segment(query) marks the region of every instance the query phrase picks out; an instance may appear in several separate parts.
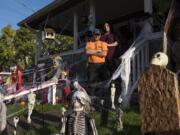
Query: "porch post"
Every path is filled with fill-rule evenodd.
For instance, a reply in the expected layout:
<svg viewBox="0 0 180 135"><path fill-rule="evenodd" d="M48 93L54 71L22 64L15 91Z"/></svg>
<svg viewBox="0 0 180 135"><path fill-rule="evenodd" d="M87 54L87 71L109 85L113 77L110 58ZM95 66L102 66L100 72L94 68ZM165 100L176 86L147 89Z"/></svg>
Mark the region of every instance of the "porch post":
<svg viewBox="0 0 180 135"><path fill-rule="evenodd" d="M40 29L38 32L37 30L36 37L35 50L35 65L37 68L38 60L40 58L41 54L42 40L42 32ZM33 84L35 84L36 80L36 72L34 72L33 77Z"/></svg>
<svg viewBox="0 0 180 135"><path fill-rule="evenodd" d="M152 6L152 0L144 0L144 12L147 13L152 14L153 11Z"/></svg>
<svg viewBox="0 0 180 135"><path fill-rule="evenodd" d="M90 0L89 3L90 7L89 14L89 30L93 31L95 29L96 25L96 16L95 7L94 0Z"/></svg>
<svg viewBox="0 0 180 135"><path fill-rule="evenodd" d="M144 20L144 33L147 34L152 32L153 30L152 26L153 22L153 21L152 17L147 18L149 19ZM153 11L152 4L152 0L144 0L144 13L149 13L147 14L151 15Z"/></svg>
<svg viewBox="0 0 180 135"><path fill-rule="evenodd" d="M78 47L78 18L77 11L75 8L74 13L74 26L73 27L74 31L73 29L74 33L74 44L73 48L75 51Z"/></svg>

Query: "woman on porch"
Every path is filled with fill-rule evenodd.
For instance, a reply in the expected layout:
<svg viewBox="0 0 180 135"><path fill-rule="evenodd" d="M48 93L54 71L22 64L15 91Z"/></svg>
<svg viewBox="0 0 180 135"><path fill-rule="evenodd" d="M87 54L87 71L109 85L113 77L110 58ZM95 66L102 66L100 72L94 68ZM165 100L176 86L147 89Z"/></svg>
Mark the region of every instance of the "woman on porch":
<svg viewBox="0 0 180 135"><path fill-rule="evenodd" d="M116 66L115 61L117 57L118 49L118 40L116 36L115 35L112 30L112 26L109 24L111 23L105 22L103 26L103 29L104 33L101 37L101 41L103 41L107 43L108 48L108 52L106 58L106 64L108 71L109 69L110 75L112 75L115 70Z"/></svg>

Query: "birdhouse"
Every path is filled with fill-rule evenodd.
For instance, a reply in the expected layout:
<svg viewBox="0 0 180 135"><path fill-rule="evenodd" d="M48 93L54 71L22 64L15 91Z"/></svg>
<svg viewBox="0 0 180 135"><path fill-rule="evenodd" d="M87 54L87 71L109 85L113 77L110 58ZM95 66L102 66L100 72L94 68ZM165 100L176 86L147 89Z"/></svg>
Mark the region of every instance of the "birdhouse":
<svg viewBox="0 0 180 135"><path fill-rule="evenodd" d="M44 34L45 39L55 39L55 31L54 30L50 28L46 28L44 32L45 36Z"/></svg>

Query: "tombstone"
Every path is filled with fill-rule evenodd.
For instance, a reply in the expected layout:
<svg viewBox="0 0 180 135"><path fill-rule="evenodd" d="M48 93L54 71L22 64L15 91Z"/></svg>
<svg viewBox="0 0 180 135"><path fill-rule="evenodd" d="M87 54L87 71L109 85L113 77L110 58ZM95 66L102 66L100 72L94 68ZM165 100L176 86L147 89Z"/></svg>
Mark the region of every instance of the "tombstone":
<svg viewBox="0 0 180 135"><path fill-rule="evenodd" d="M164 60L161 59L161 54L156 54L156 59L154 56L154 60L152 60L151 64L144 72L141 76L138 85L139 99L141 118L141 131L143 135L149 134L158 135L179 135L180 133L180 102L178 86L178 82L174 73L164 67L168 64L166 59L164 64Z"/></svg>

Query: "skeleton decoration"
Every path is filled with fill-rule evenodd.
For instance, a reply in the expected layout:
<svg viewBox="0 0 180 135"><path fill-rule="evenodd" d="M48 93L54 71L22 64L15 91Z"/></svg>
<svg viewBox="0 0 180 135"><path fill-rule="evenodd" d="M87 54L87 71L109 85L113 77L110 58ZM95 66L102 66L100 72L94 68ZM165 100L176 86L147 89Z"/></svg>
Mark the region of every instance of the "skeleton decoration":
<svg viewBox="0 0 180 135"><path fill-rule="evenodd" d="M115 109L115 103L114 102L115 98L115 94L116 90L115 85L116 84L112 83L111 88L111 99L112 105L112 109Z"/></svg>
<svg viewBox="0 0 180 135"><path fill-rule="evenodd" d="M67 79L68 75L67 71L62 71L61 78L63 79Z"/></svg>
<svg viewBox="0 0 180 135"><path fill-rule="evenodd" d="M53 64L55 69L57 70L55 74L51 80L53 80L57 82L58 82L59 77L62 72L62 68L63 64L62 66L63 61L61 57L57 55L58 56L54 56L53 59Z"/></svg>
<svg viewBox="0 0 180 135"><path fill-rule="evenodd" d="M14 125L14 135L18 134L17 133L16 131L17 129L17 125L19 121L19 117L15 116L13 119Z"/></svg>
<svg viewBox="0 0 180 135"><path fill-rule="evenodd" d="M123 125L122 118L123 112L121 108L122 100L121 95L118 100L119 104L119 107L117 107L116 112L116 128L118 132L123 130Z"/></svg>
<svg viewBox="0 0 180 135"><path fill-rule="evenodd" d="M4 97L3 94L0 93L0 130L1 132L5 130L7 122L6 119L6 113L7 109L6 106L3 101Z"/></svg>
<svg viewBox="0 0 180 135"><path fill-rule="evenodd" d="M35 103L36 99L36 94L34 94L31 90L30 93L28 95L28 114L27 121L30 125L31 121L31 115L34 108Z"/></svg>
<svg viewBox="0 0 180 135"><path fill-rule="evenodd" d="M54 67L53 71L55 68L56 72L51 79L51 81L54 81L57 85L60 75L62 74L63 62L62 58L58 55L56 55L52 58ZM56 97L55 99L56 95L56 85L51 86L53 87L49 87L48 92L48 103L52 102L52 104L56 104Z"/></svg>
<svg viewBox="0 0 180 135"><path fill-rule="evenodd" d="M65 133L66 120L64 116L65 116L65 114L66 110L63 106L61 110L62 112L62 119L61 117L62 127L60 133L61 134Z"/></svg>
<svg viewBox="0 0 180 135"><path fill-rule="evenodd" d="M71 107L65 113L63 118L63 122L62 126L61 133L65 133L65 135L98 135L95 124L94 120L93 120L89 114L90 113L90 109L91 101L88 95L85 91L83 91L84 89L79 85L76 85L77 83L76 81L75 85L76 86L79 88L81 87L83 90L78 90L74 92L72 96L72 100ZM65 126L65 131L64 129ZM65 132L62 132L63 131Z"/></svg>
<svg viewBox="0 0 180 135"><path fill-rule="evenodd" d="M156 53L153 57L151 61L151 64L161 66L166 67L168 63L168 57L165 53L159 52L157 53Z"/></svg>

